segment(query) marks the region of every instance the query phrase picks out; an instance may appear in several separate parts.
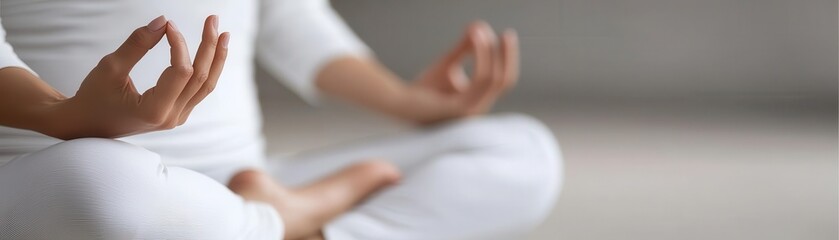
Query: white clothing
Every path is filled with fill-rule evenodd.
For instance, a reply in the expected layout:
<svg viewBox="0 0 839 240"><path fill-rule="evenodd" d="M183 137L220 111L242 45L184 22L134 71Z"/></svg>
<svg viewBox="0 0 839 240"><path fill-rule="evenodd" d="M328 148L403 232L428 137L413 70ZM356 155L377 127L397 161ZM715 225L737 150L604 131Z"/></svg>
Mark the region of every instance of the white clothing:
<svg viewBox="0 0 839 240"><path fill-rule="evenodd" d="M501 115L461 121L438 127L356 144L302 154L286 161L270 161L267 169L282 182L291 185L305 184L365 158L376 156L392 162L403 172L403 180L397 185L376 194L366 202L328 224L323 231L327 239L421 240L426 239L516 239L538 224L550 211L559 190L561 165L556 145L548 129L531 118L520 115ZM101 139L79 139L60 143L40 151L18 157L0 168L0 239L278 239L283 230L280 221L268 206L246 203L219 183L196 172L178 167L166 167L157 154L124 142Z"/></svg>
<svg viewBox="0 0 839 240"><path fill-rule="evenodd" d="M199 173L181 167L165 167L159 155L137 146L116 140L91 138L68 141L19 157L0 167L0 239L236 239L280 239L283 232L281 221L271 206L253 202L246 203L223 185Z"/></svg>
<svg viewBox="0 0 839 240"><path fill-rule="evenodd" d="M204 18L212 13L220 16L220 31L231 31L228 59L215 91L196 107L186 124L172 130L148 133L115 140L82 139L63 142L35 132L0 126L0 239L276 239L284 233L280 218L274 210L259 203L245 202L222 186L232 174L243 168L263 165L265 160L259 109L253 78L253 58L304 98L314 102L317 98L312 78L324 64L340 55L368 56L369 50L336 15L326 0L113 0L0 0L0 67L23 67L31 70L66 96L73 96L84 78L103 56L115 50L133 30L162 14L176 23L184 35L193 57L198 47ZM441 129L423 131L352 148L315 153L282 169L274 162L268 170L283 182L306 182L363 157L386 156L406 173L403 182L325 227L330 239L446 239L503 237L531 228L548 211L557 187L556 148L544 127L523 117L494 117L460 123ZM131 77L140 92L154 85L169 61L168 48L164 40L131 71Z"/></svg>
<svg viewBox="0 0 839 240"><path fill-rule="evenodd" d="M121 139L160 154L167 165L185 167L210 172L213 178L225 181L232 173L218 169L234 164L256 166L264 160L264 142L261 130L261 119L253 78L254 58L269 72L284 80L285 84L305 98L314 101L317 97L312 79L320 67L336 56L345 55L367 56L369 50L334 12L326 0L111 0L107 1L79 0L0 0L0 42L0 68L12 66L30 68L44 80L66 96L73 96L83 80L103 56L115 50L133 31L160 15L175 22L184 35L190 52L194 56L200 42L204 19L212 13L220 17L220 32L227 31L231 33L227 62L214 92L197 106L185 124L172 130L142 134ZM34 132L0 126L0 165L18 155L39 150L59 142L59 140ZM140 92L154 85L163 69L169 65L169 49L164 39L131 71L131 77Z"/></svg>

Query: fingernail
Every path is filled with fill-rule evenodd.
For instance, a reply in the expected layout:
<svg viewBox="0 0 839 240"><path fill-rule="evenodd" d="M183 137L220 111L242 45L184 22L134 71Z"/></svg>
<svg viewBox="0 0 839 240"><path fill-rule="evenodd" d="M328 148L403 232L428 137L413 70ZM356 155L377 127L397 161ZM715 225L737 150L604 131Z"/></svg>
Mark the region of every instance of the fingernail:
<svg viewBox="0 0 839 240"><path fill-rule="evenodd" d="M517 31L515 29L509 28L505 30L504 35L508 37L508 38L517 39L518 35Z"/></svg>
<svg viewBox="0 0 839 240"><path fill-rule="evenodd" d="M223 48L228 48L229 38L230 38L229 33L225 34L228 36L223 37L220 39L220 43Z"/></svg>
<svg viewBox="0 0 839 240"><path fill-rule="evenodd" d="M508 29L505 29L504 33L510 35L517 35L517 31L515 29L511 28L506 28Z"/></svg>
<svg viewBox="0 0 839 240"><path fill-rule="evenodd" d="M174 21L170 20L168 22L170 26L174 29L172 30L178 31L179 31L179 30Z"/></svg>
<svg viewBox="0 0 839 240"><path fill-rule="evenodd" d="M157 31L163 28L165 25L167 21L165 17L162 15L161 15L150 22L147 26L148 29L153 32Z"/></svg>
<svg viewBox="0 0 839 240"><path fill-rule="evenodd" d="M480 28L477 32L477 37L482 41L487 42L491 41L491 39L490 35L485 28Z"/></svg>
<svg viewBox="0 0 839 240"><path fill-rule="evenodd" d="M217 34L218 30L219 20L217 15L214 15L212 19L212 23L214 28L214 31L215 29Z"/></svg>

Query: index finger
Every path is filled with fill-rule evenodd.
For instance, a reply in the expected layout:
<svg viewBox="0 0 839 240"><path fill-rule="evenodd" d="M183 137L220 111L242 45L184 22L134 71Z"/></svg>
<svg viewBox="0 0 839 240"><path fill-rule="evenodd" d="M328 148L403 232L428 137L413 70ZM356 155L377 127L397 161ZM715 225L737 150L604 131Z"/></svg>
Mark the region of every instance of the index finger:
<svg viewBox="0 0 839 240"><path fill-rule="evenodd" d="M178 30L176 26L170 21L166 31L167 38L171 48L171 66L164 70L156 85L145 92L142 97L141 106L149 118L158 121L168 116L178 97L184 89L192 74L193 69L190 63L189 55L184 38Z"/></svg>
<svg viewBox="0 0 839 240"><path fill-rule="evenodd" d="M474 54L476 46L482 44L479 42L484 41L482 34L481 33L485 27L486 23L482 21L477 21L470 24L465 31L464 35L453 49L450 50L448 54L443 59L443 64L450 66L460 65L460 61L467 57L470 53Z"/></svg>
<svg viewBox="0 0 839 240"><path fill-rule="evenodd" d="M487 24L482 24L475 31L476 36L473 49L475 60L475 64L471 81L467 93L475 100L479 100L485 97L486 94L490 92L494 84L493 77L493 72L498 69L495 67L497 59L496 60L495 45L495 34Z"/></svg>
<svg viewBox="0 0 839 240"><path fill-rule="evenodd" d="M165 32L163 30L168 21L164 16L159 16L153 20L146 26L138 28L129 36L124 43L117 48L112 54L117 62L124 67L123 71L130 71L142 57L161 40Z"/></svg>
<svg viewBox="0 0 839 240"><path fill-rule="evenodd" d="M183 36L173 21L170 21L166 30L166 34L167 40L170 46L170 50L171 58L170 63L172 66L177 68L182 67L191 67L191 62L188 49L185 40Z"/></svg>

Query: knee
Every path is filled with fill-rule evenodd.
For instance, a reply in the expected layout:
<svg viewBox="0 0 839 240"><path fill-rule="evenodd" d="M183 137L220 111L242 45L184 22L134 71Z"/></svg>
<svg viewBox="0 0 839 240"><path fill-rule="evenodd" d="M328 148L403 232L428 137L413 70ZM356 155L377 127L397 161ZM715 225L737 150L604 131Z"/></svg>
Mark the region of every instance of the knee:
<svg viewBox="0 0 839 240"><path fill-rule="evenodd" d="M561 189L563 178L563 163L559 146L548 127L535 118L522 114L501 114L463 122L449 133L460 139L466 139L465 145L485 151L490 155L499 157L494 163L496 175L495 180L501 181L499 187L508 187L511 191L516 192L516 196L511 196L507 199L517 203L515 209L509 212L516 214L510 218L515 219L516 229L524 231L534 227L542 222L552 210Z"/></svg>
<svg viewBox="0 0 839 240"><path fill-rule="evenodd" d="M513 161L518 165L527 165L542 169L553 170L550 175L559 175L562 168L562 158L559 146L550 129L539 120L525 114L507 113L466 120L448 125L438 132L440 139L446 140L439 142L453 143L455 150L464 150L494 153L502 153L509 157L509 161Z"/></svg>
<svg viewBox="0 0 839 240"><path fill-rule="evenodd" d="M72 178L83 178L95 176L128 176L150 166L157 166L161 163L159 155L141 147L117 140L97 138L81 138L62 142L26 156L26 161L44 171L61 172L61 177Z"/></svg>
<svg viewBox="0 0 839 240"><path fill-rule="evenodd" d="M542 222L552 211L562 187L564 166L559 145L550 129L540 121L527 115L519 114L509 114L500 116L505 125L504 131L509 135L515 137L514 143L508 143L510 150L514 152L520 162L525 165L522 169L526 169L515 174L529 180L523 182L522 189L529 189L524 193L527 198L520 199L522 206L528 206L521 208L522 217L521 221L523 229L530 230Z"/></svg>
<svg viewBox="0 0 839 240"><path fill-rule="evenodd" d="M73 186L75 190L102 189L98 185L103 183L108 184L130 183L129 179L144 179L149 171L165 171L159 155L141 147L117 140L96 138L84 138L65 141L26 156L21 163L34 171L50 174L46 178L55 181L61 181L66 186Z"/></svg>
<svg viewBox="0 0 839 240"><path fill-rule="evenodd" d="M116 140L88 138L65 141L19 159L17 169L31 174L20 178L30 181L31 194L18 200L32 210L30 214L40 217L30 218L32 226L43 226L71 239L91 239L105 237L113 239L130 238L144 220L140 217L149 212L159 191L156 187L163 180L158 177L164 168L160 162L159 156L142 148Z"/></svg>

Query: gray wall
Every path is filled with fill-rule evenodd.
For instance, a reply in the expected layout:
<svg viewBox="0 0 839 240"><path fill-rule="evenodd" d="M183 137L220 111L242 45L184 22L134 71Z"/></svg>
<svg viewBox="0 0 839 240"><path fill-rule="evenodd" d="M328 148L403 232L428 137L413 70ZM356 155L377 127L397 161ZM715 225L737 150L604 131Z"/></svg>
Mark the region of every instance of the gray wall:
<svg viewBox="0 0 839 240"><path fill-rule="evenodd" d="M413 77L453 43L470 20L481 18L500 28L513 27L519 31L522 43L523 73L519 87L511 93L511 99L528 99L535 97L548 100L570 98L599 99L671 99L682 98L742 100L779 99L837 104L837 0L534 0L473 0L463 1L441 0L391 1L377 0L333 0L333 5L368 44L375 50L382 61L404 77Z"/></svg>

